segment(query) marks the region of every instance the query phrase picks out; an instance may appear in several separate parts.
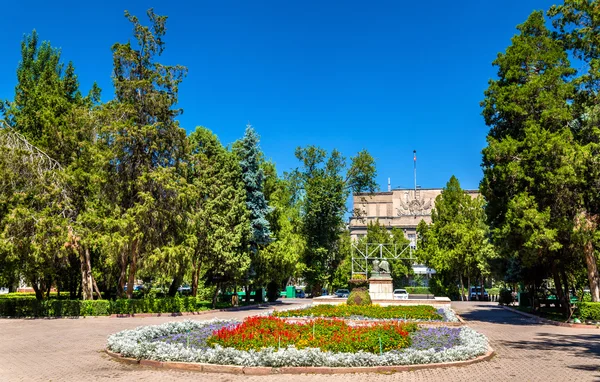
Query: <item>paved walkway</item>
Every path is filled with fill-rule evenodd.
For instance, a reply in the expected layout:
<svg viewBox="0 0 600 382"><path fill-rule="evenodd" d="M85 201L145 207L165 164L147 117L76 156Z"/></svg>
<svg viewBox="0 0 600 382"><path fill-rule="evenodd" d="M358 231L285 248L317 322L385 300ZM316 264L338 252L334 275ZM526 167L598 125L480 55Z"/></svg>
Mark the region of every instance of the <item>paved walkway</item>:
<svg viewBox="0 0 600 382"><path fill-rule="evenodd" d="M210 381L227 382L290 381L345 382L350 378L372 381L539 381L600 381L600 329L576 329L537 324L528 319L500 308L494 303L453 303L453 308L468 321L470 326L488 336L497 353L496 357L490 361L469 366L398 373L389 375L381 374L362 375L354 377L346 375L276 375L263 377L220 374L208 374L170 370L161 370L116 362L102 352L107 336L120 330L175 320L179 321L190 317L112 318L58 319L14 320L0 319L0 381L131 381L135 380L154 381ZM223 312L195 317L202 320L215 317L224 318L238 318L257 313L253 311Z"/></svg>

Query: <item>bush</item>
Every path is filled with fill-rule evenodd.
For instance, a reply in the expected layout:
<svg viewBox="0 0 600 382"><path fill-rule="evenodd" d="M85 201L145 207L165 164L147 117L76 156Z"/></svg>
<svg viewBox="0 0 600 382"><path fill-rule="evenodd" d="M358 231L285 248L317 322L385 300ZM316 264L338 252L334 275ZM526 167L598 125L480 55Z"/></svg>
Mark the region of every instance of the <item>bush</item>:
<svg viewBox="0 0 600 382"><path fill-rule="evenodd" d="M272 315L276 317L316 317L339 318L352 318L389 319L420 320L443 320L443 316L433 307L429 305L398 305L382 306L378 305L362 306L342 304L334 305L319 304L302 309L276 311Z"/></svg>
<svg viewBox="0 0 600 382"><path fill-rule="evenodd" d="M506 305L510 304L514 301L512 293L512 291L508 289L501 289L499 293L499 303L502 305Z"/></svg>
<svg viewBox="0 0 600 382"><path fill-rule="evenodd" d="M405 289L409 294L433 294L428 287L404 287L401 289Z"/></svg>
<svg viewBox="0 0 600 382"><path fill-rule="evenodd" d="M357 305L362 306L371 305L372 303L370 296L368 292L365 288L354 288L350 293L347 300L347 305Z"/></svg>
<svg viewBox="0 0 600 382"><path fill-rule="evenodd" d="M600 302L582 302L577 305L580 319L585 320L589 320L600 321Z"/></svg>
<svg viewBox="0 0 600 382"><path fill-rule="evenodd" d="M0 317L64 317L87 316L100 316L114 314L159 313L193 312L207 310L211 308L211 303L194 297L182 297L177 296L158 299L152 297L144 299L120 299L111 301L105 300L39 300L28 298L14 298L0 299ZM221 303L221 307L228 306Z"/></svg>
<svg viewBox="0 0 600 382"><path fill-rule="evenodd" d="M28 298L22 299L10 299L0 300L0 316L5 317L66 317L89 316L98 316L110 314L110 302L106 300L85 301L77 300L44 300L40 301Z"/></svg>

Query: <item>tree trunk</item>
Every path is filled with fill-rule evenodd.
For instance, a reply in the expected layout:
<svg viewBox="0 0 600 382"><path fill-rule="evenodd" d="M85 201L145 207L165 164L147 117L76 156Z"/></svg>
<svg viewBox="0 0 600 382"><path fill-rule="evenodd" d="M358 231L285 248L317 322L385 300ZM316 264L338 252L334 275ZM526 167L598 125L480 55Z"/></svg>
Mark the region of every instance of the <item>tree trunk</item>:
<svg viewBox="0 0 600 382"><path fill-rule="evenodd" d="M215 290L214 294L213 292L212 303L212 308L215 309L216 307L218 293L219 291L220 283L217 283Z"/></svg>
<svg viewBox="0 0 600 382"><path fill-rule="evenodd" d="M43 300L43 291L41 290L40 289L37 284L37 281L32 283L32 287L34 290L36 297L37 300Z"/></svg>
<svg viewBox="0 0 600 382"><path fill-rule="evenodd" d="M180 272L178 272L173 279L171 284L169 288L168 295L170 297L174 297L176 294L180 285L181 285L183 278L183 274Z"/></svg>
<svg viewBox="0 0 600 382"><path fill-rule="evenodd" d="M586 238L583 248L583 250L587 268L587 275L590 286L591 297L593 302L600 302L600 280L593 243L592 234L596 231L598 224L598 216L591 214L584 210L578 217L578 221L577 222L579 231L583 233Z"/></svg>
<svg viewBox="0 0 600 382"><path fill-rule="evenodd" d="M481 301L485 301L484 288L484 279L483 275L480 274L480 278L481 296Z"/></svg>
<svg viewBox="0 0 600 382"><path fill-rule="evenodd" d="M138 249L137 240L135 240L132 246L131 258L131 262L129 268L129 274L127 286L127 298L132 300L133 296L133 292L135 281L135 277L137 269Z"/></svg>
<svg viewBox="0 0 600 382"><path fill-rule="evenodd" d="M80 264L81 274L82 296L82 300L93 300L93 288L91 280L91 273L89 256L89 249L86 247L85 249L80 247L79 250Z"/></svg>
<svg viewBox="0 0 600 382"><path fill-rule="evenodd" d="M467 300L470 301L471 301L471 290L470 275L467 275L467 296L468 296ZM477 299L477 294L476 297Z"/></svg>
<svg viewBox="0 0 600 382"><path fill-rule="evenodd" d="M570 306L568 297L565 296L564 290L556 264L553 264L552 268L552 272L556 289L557 291L557 296L561 306L560 308L567 318L570 314Z"/></svg>
<svg viewBox="0 0 600 382"><path fill-rule="evenodd" d="M124 247L121 251L120 262L120 273L118 282L117 287L117 298L125 298L125 293L124 288L126 280L127 274L127 253Z"/></svg>
<svg viewBox="0 0 600 382"><path fill-rule="evenodd" d="M250 305L250 289L248 285L244 285L245 296L245 300L246 304Z"/></svg>
<svg viewBox="0 0 600 382"><path fill-rule="evenodd" d="M197 297L198 286L199 278L199 272L200 268L198 263L194 269L192 276L192 296Z"/></svg>
<svg viewBox="0 0 600 382"><path fill-rule="evenodd" d="M100 291L97 285L96 281L93 277L93 276L91 277L93 286L96 293L97 293L98 299L102 299L102 296Z"/></svg>
<svg viewBox="0 0 600 382"><path fill-rule="evenodd" d="M597 265L593 244L590 239L584 246L584 252L587 268L587 274L590 286L591 297L593 302L600 302L600 283Z"/></svg>
<svg viewBox="0 0 600 382"><path fill-rule="evenodd" d="M461 301L464 301L464 287L462 275L461 275L459 271L459 280L461 288Z"/></svg>

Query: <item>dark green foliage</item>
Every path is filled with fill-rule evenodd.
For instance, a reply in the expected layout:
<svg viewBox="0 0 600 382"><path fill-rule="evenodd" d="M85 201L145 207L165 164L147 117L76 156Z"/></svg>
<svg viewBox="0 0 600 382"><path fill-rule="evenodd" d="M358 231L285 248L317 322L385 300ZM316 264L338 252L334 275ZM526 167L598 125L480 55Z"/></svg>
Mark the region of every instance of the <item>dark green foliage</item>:
<svg viewBox="0 0 600 382"><path fill-rule="evenodd" d="M303 255L303 260L306 267L303 272L306 281L314 295L319 295L323 285L333 283L336 270L342 262L343 256L339 249L340 237L344 227L344 214L346 210L346 201L351 191L356 192L373 191L376 185L374 178L376 173L374 160L367 151L363 151L351 159L351 165L347 168L345 159L338 150L333 150L329 156L324 149L313 146L296 149L296 156L303 166L295 171L289 176L293 186L297 188L296 197L301 200L302 210L302 234L307 242Z"/></svg>
<svg viewBox="0 0 600 382"><path fill-rule="evenodd" d="M591 320L600 321L600 303L596 302L583 302L578 304L577 303L578 313L580 319L585 320Z"/></svg>
<svg viewBox="0 0 600 382"><path fill-rule="evenodd" d="M422 220L417 228L418 234L417 257L426 264L436 270L436 275L430 282L430 289L437 296L446 296L451 298L455 296L467 296L463 281L482 277L488 270L488 259L494 255L493 248L487 239L488 235L488 228L485 221L484 204L482 197L474 198L462 189L457 178L452 176L441 193L436 199L435 206L432 211L432 222L429 226ZM455 289L457 284L461 286L461 290L458 294Z"/></svg>
<svg viewBox="0 0 600 382"><path fill-rule="evenodd" d="M460 290L456 282L456 277L450 273L446 272L439 272L434 274L429 281L429 290L434 296L441 297L447 297L453 300L460 300Z"/></svg>
<svg viewBox="0 0 600 382"><path fill-rule="evenodd" d="M272 281L268 283L267 288L267 298L269 302L275 302L279 297L279 288L278 283Z"/></svg>
<svg viewBox="0 0 600 382"><path fill-rule="evenodd" d="M14 318L23 317L67 317L90 316L98 316L109 315L111 303L106 300L54 300L44 300L17 298L12 299L4 299L0 300L0 317L10 317Z"/></svg>
<svg viewBox="0 0 600 382"><path fill-rule="evenodd" d="M508 289L502 289L501 291L500 289L499 299L499 303L503 305L507 305L512 303L514 301L512 293L512 291Z"/></svg>
<svg viewBox="0 0 600 382"><path fill-rule="evenodd" d="M89 316L100 316L114 314L121 314L125 315L139 313L165 313L196 312L210 309L211 302L192 297L177 297L134 299L120 299L112 301L104 300L40 300L24 298L0 299L0 317L66 317ZM220 306L227 307L228 303Z"/></svg>
<svg viewBox="0 0 600 382"><path fill-rule="evenodd" d="M366 288L354 288L350 293L347 299L347 305L356 305L360 306L373 305L368 291Z"/></svg>
<svg viewBox="0 0 600 382"><path fill-rule="evenodd" d="M405 287L401 288L404 289L410 294L432 294L432 293L428 287Z"/></svg>

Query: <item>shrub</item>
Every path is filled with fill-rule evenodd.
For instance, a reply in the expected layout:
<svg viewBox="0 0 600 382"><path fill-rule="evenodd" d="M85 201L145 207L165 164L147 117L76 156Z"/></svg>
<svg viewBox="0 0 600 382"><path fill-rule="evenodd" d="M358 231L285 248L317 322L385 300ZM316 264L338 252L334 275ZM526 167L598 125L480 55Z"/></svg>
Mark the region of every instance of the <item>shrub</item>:
<svg viewBox="0 0 600 382"><path fill-rule="evenodd" d="M311 317L342 318L362 318L379 319L434 320L442 320L442 317L435 308L429 305L415 305L407 306L397 305L383 306L377 305L363 306L342 304L338 305L316 305L303 309L276 311L272 315L278 317Z"/></svg>
<svg viewBox="0 0 600 382"><path fill-rule="evenodd" d="M501 289L499 295L499 303L502 305L506 305L510 304L514 301L512 293L512 291L508 289Z"/></svg>
<svg viewBox="0 0 600 382"><path fill-rule="evenodd" d="M580 319L587 320L591 320L600 321L600 302L582 302L577 305Z"/></svg>
<svg viewBox="0 0 600 382"><path fill-rule="evenodd" d="M87 316L97 316L115 314L196 312L210 309L211 303L191 296L182 298L177 296L159 299L151 297L144 299L120 299L111 301L105 300L39 300L28 298L14 298L0 299L0 317L64 317ZM228 306L221 303L221 307Z"/></svg>
<svg viewBox="0 0 600 382"><path fill-rule="evenodd" d="M368 292L365 288L354 288L350 293L347 300L347 305L353 305L364 306L371 305L372 303L370 296Z"/></svg>
<svg viewBox="0 0 600 382"><path fill-rule="evenodd" d="M428 287L404 287L401 289L405 289L409 294L433 294Z"/></svg>

